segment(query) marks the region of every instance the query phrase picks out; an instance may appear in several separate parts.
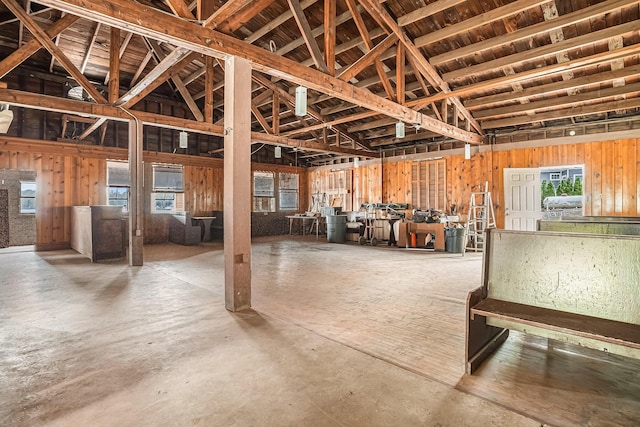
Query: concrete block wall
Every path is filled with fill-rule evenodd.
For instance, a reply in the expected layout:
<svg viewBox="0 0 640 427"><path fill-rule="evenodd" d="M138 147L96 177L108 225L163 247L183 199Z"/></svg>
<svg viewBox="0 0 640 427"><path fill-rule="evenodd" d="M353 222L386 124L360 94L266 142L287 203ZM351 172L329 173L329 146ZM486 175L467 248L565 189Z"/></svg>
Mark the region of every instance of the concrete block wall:
<svg viewBox="0 0 640 427"><path fill-rule="evenodd" d="M0 189L7 190L8 199L6 203L7 209L0 209L0 216L4 210L7 212L8 220L8 246L32 245L36 243L36 215L32 214L20 214L20 181L36 181L36 173L33 171L0 169Z"/></svg>
<svg viewBox="0 0 640 427"><path fill-rule="evenodd" d="M252 237L265 236L281 235L289 233L289 222L286 216L294 213L276 212L262 213L253 211L251 221Z"/></svg>

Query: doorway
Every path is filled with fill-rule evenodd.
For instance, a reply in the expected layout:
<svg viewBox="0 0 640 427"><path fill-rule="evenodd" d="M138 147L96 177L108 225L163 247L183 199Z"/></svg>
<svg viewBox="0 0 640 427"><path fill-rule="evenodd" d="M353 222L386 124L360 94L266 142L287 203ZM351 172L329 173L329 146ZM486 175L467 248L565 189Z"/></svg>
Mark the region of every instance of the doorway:
<svg viewBox="0 0 640 427"><path fill-rule="evenodd" d="M535 231L537 219L549 219L567 216L583 216L583 165L568 165L560 166L536 168L505 168L503 172L504 176L505 224L505 229Z"/></svg>

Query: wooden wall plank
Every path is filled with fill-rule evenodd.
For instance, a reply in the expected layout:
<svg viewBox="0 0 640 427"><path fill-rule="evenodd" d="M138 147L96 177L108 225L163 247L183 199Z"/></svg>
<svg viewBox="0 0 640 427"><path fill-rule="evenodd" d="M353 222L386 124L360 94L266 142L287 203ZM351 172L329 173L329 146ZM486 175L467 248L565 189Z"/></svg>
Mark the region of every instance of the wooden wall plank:
<svg viewBox="0 0 640 427"><path fill-rule="evenodd" d="M622 215L627 216L637 216L636 194L635 191L637 187L636 165L637 161L636 154L636 145L637 140L629 140L625 140L623 144L622 157L624 162L623 167L622 196L622 203L623 207L622 211Z"/></svg>

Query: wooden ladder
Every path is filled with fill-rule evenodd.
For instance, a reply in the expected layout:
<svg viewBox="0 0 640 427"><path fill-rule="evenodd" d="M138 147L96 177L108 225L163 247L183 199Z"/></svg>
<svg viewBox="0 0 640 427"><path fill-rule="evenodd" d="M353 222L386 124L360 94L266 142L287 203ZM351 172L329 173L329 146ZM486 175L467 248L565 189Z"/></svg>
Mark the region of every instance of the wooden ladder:
<svg viewBox="0 0 640 427"><path fill-rule="evenodd" d="M472 251L476 252L484 250L485 232L486 228L496 228L495 216L490 192L488 190L488 181L485 184L485 191L479 192L472 192L470 198L468 218L465 230L465 242L463 249L463 256L465 251Z"/></svg>

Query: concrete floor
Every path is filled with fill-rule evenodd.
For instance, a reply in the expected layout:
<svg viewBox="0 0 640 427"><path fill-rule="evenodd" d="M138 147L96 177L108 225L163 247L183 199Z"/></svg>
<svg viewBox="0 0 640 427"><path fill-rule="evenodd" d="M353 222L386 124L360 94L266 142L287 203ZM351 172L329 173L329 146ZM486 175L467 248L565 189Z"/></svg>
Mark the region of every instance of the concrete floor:
<svg viewBox="0 0 640 427"><path fill-rule="evenodd" d="M328 244L320 238L288 237L255 239L253 246L253 311L234 314L224 310L222 245L213 242L195 247L156 245L145 247L145 267L129 268L124 261L95 264L71 251L34 252L11 249L0 250L0 425L141 425L398 426L421 425L464 426L615 425L637 425L640 420L640 363L623 359L570 358L559 352L543 357L545 368L538 372L534 362L526 382L519 381L522 359L540 357L540 344L515 335L474 377L463 376L464 326L464 301L467 291L480 285L481 256L409 251L394 248ZM562 373L570 365L574 384L587 384L584 390L569 387ZM611 378L593 378L593 371L622 377L622 385ZM555 397L576 400L566 404Z"/></svg>

